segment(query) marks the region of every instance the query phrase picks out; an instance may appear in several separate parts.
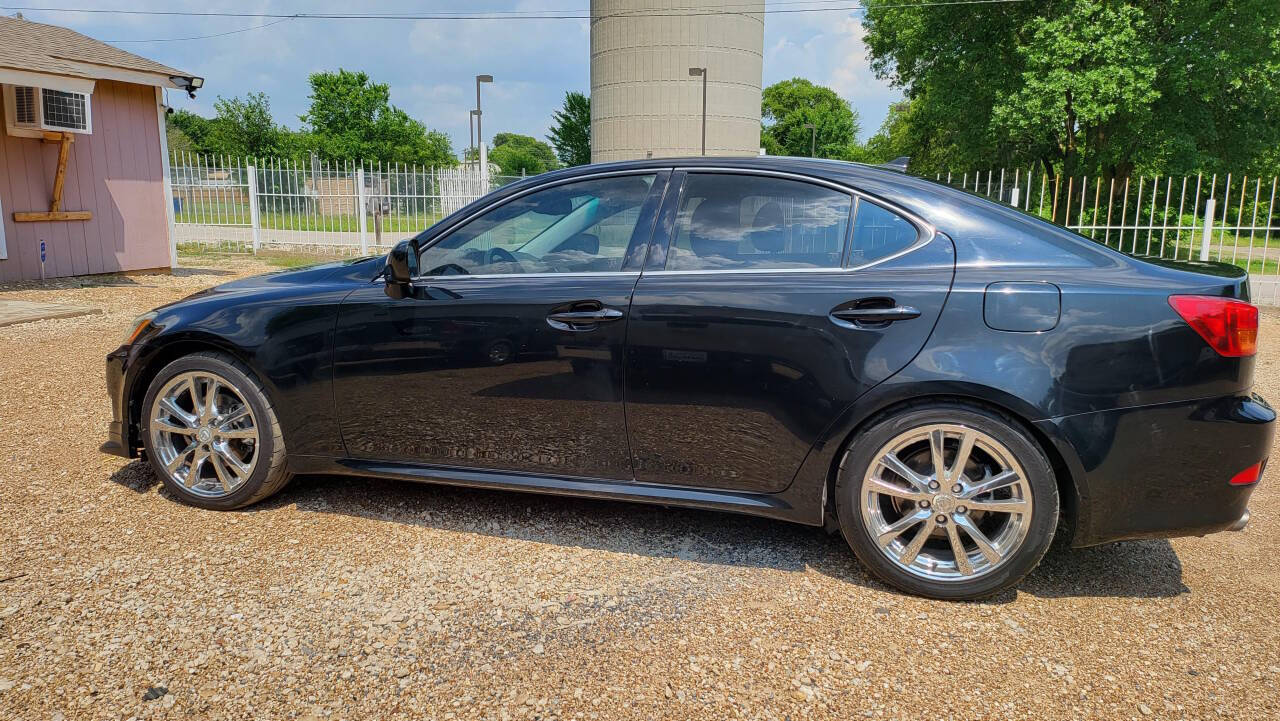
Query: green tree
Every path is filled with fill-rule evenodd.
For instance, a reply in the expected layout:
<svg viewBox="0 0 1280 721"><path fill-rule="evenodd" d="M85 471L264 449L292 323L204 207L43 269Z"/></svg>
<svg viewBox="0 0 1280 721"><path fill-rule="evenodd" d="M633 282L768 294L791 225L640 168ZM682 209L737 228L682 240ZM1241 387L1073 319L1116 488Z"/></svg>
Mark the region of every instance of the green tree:
<svg viewBox="0 0 1280 721"><path fill-rule="evenodd" d="M438 166L456 165L456 157L448 137L439 131L430 130L402 110L390 104L389 85L372 82L365 72L339 71L315 73L310 76L311 104L308 112L300 117L314 140L317 152L329 159L393 162Z"/></svg>
<svg viewBox="0 0 1280 721"><path fill-rule="evenodd" d="M171 150L200 153L207 152L206 140L211 130L211 120L187 110L183 109L166 114L166 126Z"/></svg>
<svg viewBox="0 0 1280 721"><path fill-rule="evenodd" d="M858 115L847 102L830 89L800 78L777 82L765 89L762 96L762 144L769 155L807 156L811 155L812 131L803 125L810 123L816 126L816 157L845 157L855 143L860 127Z"/></svg>
<svg viewBox="0 0 1280 721"><path fill-rule="evenodd" d="M488 155L489 162L497 165L503 174L513 175L522 173L530 175L545 172L557 167L557 158L551 146L530 136L511 133L497 133L493 139L493 146Z"/></svg>
<svg viewBox="0 0 1280 721"><path fill-rule="evenodd" d="M488 157L489 161L498 167L501 174L506 175L533 175L546 171L545 165L529 148L521 146L508 146L501 148L494 148Z"/></svg>
<svg viewBox="0 0 1280 721"><path fill-rule="evenodd" d="M911 105L909 101L902 101L891 105L887 116L875 134L871 136L863 146L856 146L854 151L847 155L846 159L875 164L884 163L902 156L910 156L912 128L909 117Z"/></svg>
<svg viewBox="0 0 1280 721"><path fill-rule="evenodd" d="M548 136L554 146L556 155L561 163L566 166L573 166L591 163L591 135L590 98L579 92L567 92L562 108L553 114L554 124Z"/></svg>
<svg viewBox="0 0 1280 721"><path fill-rule="evenodd" d="M869 0L864 26L874 70L903 89L911 102L904 121L914 167L927 172L988 165L1041 163L1047 171L1113 176L1142 172L1179 173L1198 170L1255 169L1280 142L1280 16L1273 0L1047 0L998 6L909 6L893 0Z"/></svg>
<svg viewBox="0 0 1280 721"><path fill-rule="evenodd" d="M216 114L202 141L205 151L235 157L270 157L282 155L284 130L276 125L271 115L269 101L265 93L250 93L243 100L237 97L226 99L219 96L214 105Z"/></svg>
<svg viewBox="0 0 1280 721"><path fill-rule="evenodd" d="M168 150L173 153L186 153L195 152L195 146L191 139L178 127L167 121L166 124L166 142Z"/></svg>

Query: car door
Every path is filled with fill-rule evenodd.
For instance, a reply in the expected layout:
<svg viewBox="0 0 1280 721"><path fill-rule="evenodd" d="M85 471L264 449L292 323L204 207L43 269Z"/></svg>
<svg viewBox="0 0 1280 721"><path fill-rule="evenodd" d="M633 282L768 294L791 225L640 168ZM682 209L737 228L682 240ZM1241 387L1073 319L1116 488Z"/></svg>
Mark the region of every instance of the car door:
<svg viewBox="0 0 1280 721"><path fill-rule="evenodd" d="M623 353L627 314L668 173L649 170L566 180L528 190L426 239L418 261L421 272L404 298L392 299L380 282L350 294L340 309L335 340L335 394L346 450L354 458L631 481L622 399Z"/></svg>
<svg viewBox="0 0 1280 721"><path fill-rule="evenodd" d="M923 346L950 290L955 255L950 240L884 203L821 180L774 173L694 170L675 172L651 253L632 300L627 363L627 420L637 481L758 492L783 491L822 432L860 395L907 364Z"/></svg>

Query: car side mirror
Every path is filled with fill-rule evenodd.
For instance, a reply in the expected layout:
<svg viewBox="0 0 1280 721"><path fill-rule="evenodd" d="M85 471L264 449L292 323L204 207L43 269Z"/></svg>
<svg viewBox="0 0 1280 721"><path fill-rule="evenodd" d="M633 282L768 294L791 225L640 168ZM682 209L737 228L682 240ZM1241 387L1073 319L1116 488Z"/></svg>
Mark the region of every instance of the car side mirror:
<svg viewBox="0 0 1280 721"><path fill-rule="evenodd" d="M409 293L411 281L418 273L418 254L416 241L412 238L398 242L388 254L384 274L387 295L392 298L397 299L406 297Z"/></svg>

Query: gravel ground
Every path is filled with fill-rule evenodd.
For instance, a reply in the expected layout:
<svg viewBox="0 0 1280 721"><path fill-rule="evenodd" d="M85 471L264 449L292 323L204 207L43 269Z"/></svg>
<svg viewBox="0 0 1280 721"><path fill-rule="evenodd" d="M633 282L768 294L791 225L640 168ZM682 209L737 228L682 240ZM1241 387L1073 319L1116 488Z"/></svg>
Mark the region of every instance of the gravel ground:
<svg viewBox="0 0 1280 721"><path fill-rule="evenodd" d="M146 466L98 453L109 414L101 363L134 315L213 283L267 268L239 259L166 276L68 280L2 287L3 297L93 305L104 314L0 328L0 675L0 719L259 718L405 719L928 718L958 719L1189 718L1276 719L1280 714L1280 576L1273 558L1280 546L1280 464L1272 464L1252 502L1253 522L1245 533L1054 551L1017 591L984 603L940 603L900 595L869 579L840 540L814 529L730 515L366 480L303 478L263 505L234 514L198 511L167 498ZM1280 311L1265 311L1257 389L1280 401Z"/></svg>

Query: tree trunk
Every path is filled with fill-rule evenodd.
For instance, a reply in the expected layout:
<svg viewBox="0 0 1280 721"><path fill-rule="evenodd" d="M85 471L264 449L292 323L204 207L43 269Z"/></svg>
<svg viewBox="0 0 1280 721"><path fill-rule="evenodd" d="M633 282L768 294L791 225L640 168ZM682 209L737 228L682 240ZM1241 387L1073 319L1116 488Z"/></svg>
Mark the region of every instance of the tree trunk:
<svg viewBox="0 0 1280 721"><path fill-rule="evenodd" d="M1072 92L1069 88L1065 94L1064 144L1063 149L1063 174L1070 178L1074 177L1078 168L1078 155L1076 117L1074 109ZM1065 225L1070 225L1070 217L1071 205L1069 199L1063 205L1063 218L1061 222ZM1064 192L1068 192L1068 188L1063 188ZM1055 193L1055 201L1059 200ZM1055 212L1055 222L1057 221Z"/></svg>

